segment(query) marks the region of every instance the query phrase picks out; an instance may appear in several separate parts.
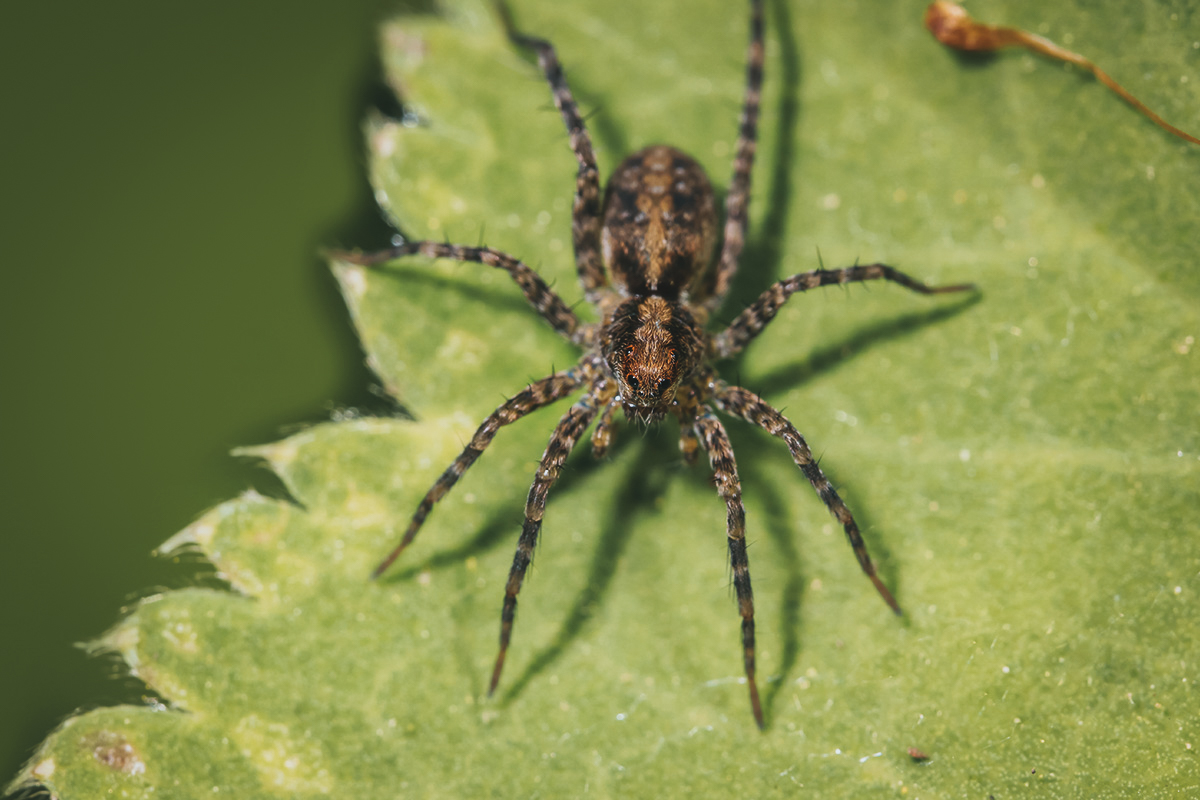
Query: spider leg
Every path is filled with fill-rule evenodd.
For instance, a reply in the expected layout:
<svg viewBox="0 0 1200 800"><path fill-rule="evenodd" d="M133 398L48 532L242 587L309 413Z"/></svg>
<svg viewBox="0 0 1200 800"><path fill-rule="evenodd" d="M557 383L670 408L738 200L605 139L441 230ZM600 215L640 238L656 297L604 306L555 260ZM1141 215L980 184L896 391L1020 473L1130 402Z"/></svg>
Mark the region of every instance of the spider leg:
<svg viewBox="0 0 1200 800"><path fill-rule="evenodd" d="M694 465L697 459L700 445L699 439L694 427L680 427L680 440L679 444L681 455L686 465L690 466Z"/></svg>
<svg viewBox="0 0 1200 800"><path fill-rule="evenodd" d="M708 454L718 493L725 500L727 508L727 536L734 582L742 623L742 638L745 668L754 718L760 729L764 727L764 720L755 677L755 635L753 597L745 538L745 514L734 454L726 432L721 423L707 407L703 407L695 418L694 427Z"/></svg>
<svg viewBox="0 0 1200 800"><path fill-rule="evenodd" d="M589 302L596 303L608 282L601 255L602 197L596 160L589 134L566 80L553 45L546 40L516 31L507 3L502 0L496 0L497 9L508 36L515 45L536 52L539 66L551 88L554 102L563 119L578 166L572 216L572 234L578 277Z"/></svg>
<svg viewBox="0 0 1200 800"><path fill-rule="evenodd" d="M716 271L713 293L705 302L705 308L710 312L718 307L727 293L738 268L739 259L745 240L752 169L755 156L764 59L763 32L763 0L751 0L750 39L747 53L745 90L732 176L725 202L725 221L722 249Z"/></svg>
<svg viewBox="0 0 1200 800"><path fill-rule="evenodd" d="M821 470L804 438L789 420L762 399L745 389L718 381L712 397L722 411L739 416L784 440L790 451L794 461L807 478L829 510L842 525L860 566L888 605L898 615L901 610L890 592L877 575L856 522L851 513Z"/></svg>
<svg viewBox="0 0 1200 800"><path fill-rule="evenodd" d="M557 481L566 458L580 437L607 401L608 382L600 378L589 390L560 420L548 443L527 498L524 523L506 586L502 612L499 648L488 690L489 696L493 694L498 684L510 641L517 600L527 569L532 560L541 526L549 489Z"/></svg>
<svg viewBox="0 0 1200 800"><path fill-rule="evenodd" d="M712 340L715 358L724 358L738 353L765 328L792 294L832 284L844 284L882 279L894 282L921 294L927 295L975 290L974 284L961 284L935 287L927 285L889 266L881 264L870 264L830 270L820 269L791 276L772 285L733 321L726 330L714 336Z"/></svg>
<svg viewBox="0 0 1200 800"><path fill-rule="evenodd" d="M613 433L614 414L622 402L614 397L602 410L592 434L591 441L593 456L598 459L604 458L611 444Z"/></svg>
<svg viewBox="0 0 1200 800"><path fill-rule="evenodd" d="M429 241L410 241L384 250L368 253L333 251L331 257L363 266L377 268L386 263L406 256L420 255L433 259L443 258L457 261L481 263L508 272L533 307L560 335L577 344L584 344L590 336L590 328L581 324L574 312L546 283L536 271L512 256L488 247L476 247Z"/></svg>
<svg viewBox="0 0 1200 800"><path fill-rule="evenodd" d="M566 371L556 373L531 384L498 408L481 424L464 450L442 474L428 491L418 506L401 541L373 571L371 577L376 579L392 564L414 539L434 505L446 495L489 445L500 428L518 420L530 413L570 394L584 382L589 371L586 363Z"/></svg>

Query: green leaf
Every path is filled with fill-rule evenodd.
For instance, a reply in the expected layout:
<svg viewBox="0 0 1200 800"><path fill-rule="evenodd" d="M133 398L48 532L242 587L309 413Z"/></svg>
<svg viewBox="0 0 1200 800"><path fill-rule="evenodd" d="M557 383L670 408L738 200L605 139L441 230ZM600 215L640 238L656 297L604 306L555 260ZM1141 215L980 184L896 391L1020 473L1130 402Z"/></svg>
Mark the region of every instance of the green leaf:
<svg viewBox="0 0 1200 800"><path fill-rule="evenodd" d="M922 3L769 2L766 86L749 244L725 319L783 274L853 261L887 261L930 281L979 283L978 300L927 299L884 285L796 297L726 375L788 410L855 512L907 616L894 619L863 577L842 537L777 440L730 422L746 499L768 731L759 734L749 713L726 563L722 509L703 468L683 469L670 422L647 434L625 425L611 459L597 464L581 447L552 497L498 697L485 698L503 589L530 477L563 403L505 429L382 581L365 577L401 534L416 503L487 412L526 383L576 359L502 275L476 265L410 260L379 273L335 265L373 368L417 420L345 418L251 451L283 478L297 504L247 494L213 509L163 548L200 550L233 590L182 589L145 599L102 640L163 703L87 711L55 732L21 775L61 797L647 796L1059 797L1188 796L1199 784L1200 429L1197 424L1200 275L1194 256L1200 214L1200 150L1166 135L1082 73L1020 52L969 60L941 49L920 27ZM578 302L569 245L574 162L536 66L506 43L483 4L455 0L443 18L401 19L383 31L387 73L422 121L415 127L375 118L367 124L372 179L387 210L412 234L494 245L535 264L569 302ZM589 120L603 170L640 145L668 141L693 153L722 186L729 172L743 72L746 11L726 3L607 2L516 4L518 25L554 41ZM1044 3L1018 0L973 5L977 19L1021 26L1081 50L1175 125L1200 131L1200 54L1195 6L1178 2Z"/></svg>

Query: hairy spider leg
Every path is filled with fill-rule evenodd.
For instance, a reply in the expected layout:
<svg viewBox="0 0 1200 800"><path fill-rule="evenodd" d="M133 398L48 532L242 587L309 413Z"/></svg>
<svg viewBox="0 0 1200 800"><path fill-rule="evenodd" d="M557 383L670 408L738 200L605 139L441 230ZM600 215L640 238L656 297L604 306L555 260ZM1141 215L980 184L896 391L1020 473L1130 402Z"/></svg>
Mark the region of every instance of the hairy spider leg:
<svg viewBox="0 0 1200 800"><path fill-rule="evenodd" d="M621 400L614 396L602 410L591 437L592 454L596 459L604 458L608 451L613 437L614 419L615 412L621 407Z"/></svg>
<svg viewBox="0 0 1200 800"><path fill-rule="evenodd" d="M512 256L488 247L476 247L422 240L408 242L380 251L368 253L333 251L332 257L366 267L377 268L386 263L409 255L420 255L430 258L479 263L508 272L535 310L563 337L577 344L583 344L592 338L591 326L582 325L573 311L546 283L536 271Z"/></svg>
<svg viewBox="0 0 1200 800"><path fill-rule="evenodd" d="M591 371L583 369L582 365L565 371L556 373L533 383L503 404L484 420L462 452L443 473L428 491L418 506L401 541L375 569L370 576L377 579L392 564L414 539L434 505L445 496L491 443L499 429L520 419L532 412L571 394L591 375Z"/></svg>
<svg viewBox="0 0 1200 800"><path fill-rule="evenodd" d="M793 294L832 284L845 284L882 279L896 283L924 295L970 291L976 288L973 284L959 284L947 286L931 287L889 266L881 264L869 264L831 270L821 269L794 275L777 282L765 291L730 324L728 328L712 338L713 354L719 358L728 357L739 352L766 327L782 306Z"/></svg>
<svg viewBox="0 0 1200 800"><path fill-rule="evenodd" d="M497 0L496 6L508 36L515 45L536 52L538 64L551 88L553 100L562 117L568 133L570 145L578 163L578 167L572 215L572 237L578 276L587 300L593 304L597 303L608 284L601 253L602 197L597 164L590 137L576 103L568 86L554 47L549 41L517 31L506 3Z"/></svg>
<svg viewBox="0 0 1200 800"><path fill-rule="evenodd" d="M690 467L696 463L700 446L699 439L693 426L686 426L681 424L679 445L681 455L685 464Z"/></svg>
<svg viewBox="0 0 1200 800"><path fill-rule="evenodd" d="M877 575L856 522L851 513L819 467L806 441L789 420L758 396L741 387L731 386L720 380L715 382L713 398L719 408L729 414L739 416L785 441L796 464L807 478L831 513L842 525L860 566L888 605L898 615L902 613L893 596Z"/></svg>
<svg viewBox="0 0 1200 800"><path fill-rule="evenodd" d="M753 596L745 538L745 513L733 450L723 425L707 407L701 407L692 425L707 451L718 494L725 501L727 510L727 535L734 585L742 621L742 637L745 670L753 715L759 728L764 728L764 720L755 675L755 629Z"/></svg>
<svg viewBox="0 0 1200 800"><path fill-rule="evenodd" d="M510 640L516 610L517 600L527 569L532 560L541 527L549 490L557 480L567 456L603 406L611 399L611 382L600 377L591 386L585 395L577 401L559 422L547 445L528 495L524 523L506 586L502 610L499 648L488 690L489 697L494 693L499 681Z"/></svg>
<svg viewBox="0 0 1200 800"><path fill-rule="evenodd" d="M731 181L725 200L725 220L722 248L716 271L713 292L705 301L704 307L709 313L719 306L727 294L738 267L746 233L752 169L755 157L764 61L763 8L762 0L751 0L750 36L746 65L746 83Z"/></svg>

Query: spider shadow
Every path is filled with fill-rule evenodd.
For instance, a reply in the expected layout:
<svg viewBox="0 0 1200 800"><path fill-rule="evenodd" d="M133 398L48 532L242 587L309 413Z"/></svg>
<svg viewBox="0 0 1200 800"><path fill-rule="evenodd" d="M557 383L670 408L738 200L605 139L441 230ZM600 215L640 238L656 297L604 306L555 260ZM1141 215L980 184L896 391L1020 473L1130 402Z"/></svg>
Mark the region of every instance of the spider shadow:
<svg viewBox="0 0 1200 800"><path fill-rule="evenodd" d="M459 566L469 557L482 555L505 542L509 542L515 548L523 523L525 502L522 495L502 504L493 512L492 517L469 538L456 545L442 549L406 567L392 569L386 575L387 582L402 582L414 579L423 572ZM559 479L551 489L548 506L553 506L559 498L570 493L576 484L585 481L592 471L604 465L583 451L591 448L585 437L574 449L563 470ZM454 493L450 492L441 502L454 502ZM620 441L613 446L613 453L620 452ZM480 476L464 476L460 483ZM430 480L431 486L436 479L434 475ZM488 457L486 452L481 458Z"/></svg>
<svg viewBox="0 0 1200 800"><path fill-rule="evenodd" d="M627 446L637 447L638 451L611 505L611 514L600 527L602 533L594 548L586 584L567 613L558 633L548 646L541 650L500 698L501 704L506 705L523 692L529 683L555 661L580 633L608 592L623 552L639 517L646 514L655 513L655 501L662 496L675 471L666 467L672 460L679 461L677 449L668 454L667 448L674 448L674 436L661 434L643 438L635 443L626 436ZM613 448L623 448L618 439Z"/></svg>
<svg viewBox="0 0 1200 800"><path fill-rule="evenodd" d="M532 309L514 282L510 281L482 284L459 280L457 275L450 277L434 274L427 269L405 263L391 266L375 271L396 280L402 284L422 284L438 288L440 292L454 294L465 299L486 304L492 310L498 310L530 317L534 321L546 325L545 321ZM479 269L478 265L448 260L445 262L461 266L465 271Z"/></svg>
<svg viewBox="0 0 1200 800"><path fill-rule="evenodd" d="M499 703L506 706L526 689L527 685L556 660L578 636L606 595L638 517L655 511L655 503L679 470L669 467L673 462L682 465L669 427L637 440L629 435L616 437L608 458L601 461L582 451L590 449L586 438L577 445L560 477L550 493L549 507L562 504L578 486L584 486L593 471L612 467L606 462L614 459L629 447L639 448L614 499L610 515L600 527L602 533L595 546L586 582L568 611L555 638L539 652L513 683L500 694ZM478 556L506 542L514 545L520 533L524 504L515 500L497 509L490 520L468 539L457 545L443 549L407 567L390 571L385 579L389 583L400 583L413 580L423 572L455 567L471 556Z"/></svg>
<svg viewBox="0 0 1200 800"><path fill-rule="evenodd" d="M402 568L389 570L384 579L387 583L403 583L418 577L423 572L440 570L460 565L469 557L482 555L497 546L503 541L506 534L516 535L520 532L521 505L516 502L505 504L502 509L496 512L494 517L476 531L470 538L455 546L440 550L422 560Z"/></svg>
<svg viewBox="0 0 1200 800"><path fill-rule="evenodd" d="M767 685L763 693L763 706L769 722L775 699L785 683L785 678L795 666L800 650L799 630L800 626L800 610L806 581L802 574L799 552L794 538L795 532L794 520L790 519L784 502L769 482L762 479L770 468L757 456L759 447L750 446L750 441L740 441L734 451L749 454L750 458L739 459L739 470L746 486L751 488L755 502L763 508L764 528L773 545L771 557L780 561L787 578L780 594L778 627L782 648L776 673L778 680L767 677ZM759 439L751 433L746 436L730 436L739 440ZM752 528L748 530L749 545L753 546ZM796 470L797 475L803 483L803 475Z"/></svg>
<svg viewBox="0 0 1200 800"><path fill-rule="evenodd" d="M796 538L820 529L826 520L820 516L798 520L788 509L780 489L766 478L771 474L792 472L796 481L795 492L811 492L811 487L793 463L779 441L765 441L763 432L744 431L740 434L731 434L742 480L760 513L748 519L748 544L753 549L756 531L764 531L771 542L770 558L781 566L786 579L781 589L770 587L770 595L779 597L776 627L781 645L778 661L767 675L762 693L764 710L768 726L779 694L787 684L787 678L795 668L801 651L801 611L808 583ZM898 595L902 595L889 547L871 535L873 526L869 515L859 508L854 512L881 577ZM872 595L877 593L865 578L857 578L856 568L847 580L861 580L862 592ZM845 551L845 563L857 565L851 548L847 545ZM823 470L832 483L839 484L835 473L823 464ZM893 616L880 599L878 609L880 615ZM760 603L766 594L760 584L758 596ZM907 616L897 621L907 626Z"/></svg>
<svg viewBox="0 0 1200 800"><path fill-rule="evenodd" d="M896 317L871 323L861 328L841 341L815 350L807 359L772 370L754 381L754 391L762 396L776 393L811 381L842 363L862 354L874 347L895 341L942 321L956 317L982 300L982 294L976 292L964 295L957 301L921 311L912 312Z"/></svg>
<svg viewBox="0 0 1200 800"><path fill-rule="evenodd" d="M627 132L611 115L602 113L604 107L592 99L588 102L595 110L584 119L589 131L597 145L596 151L597 159L611 156L612 163L608 170L609 174L631 151ZM593 98L597 95L583 79L573 79L572 88L577 97L584 99Z"/></svg>
<svg viewBox="0 0 1200 800"><path fill-rule="evenodd" d="M784 685L784 679L795 667L800 651L799 630L800 626L799 607L805 591L800 558L794 539L796 526L783 501L769 482L759 477L775 471L775 464L795 472L798 492L812 489L791 461L781 443L764 432L746 431L742 424L732 432L740 472L748 492L765 511L765 529L774 547L772 556L781 558L788 578L783 588L779 610L779 627L782 651L776 673L780 680L770 682L764 692L764 708L770 711ZM874 323L856 332L842 341L818 350L801 362L777 369L754 382L753 391L765 397L811 381L840 364L874 347L916 332L927 326L958 315L981 300L981 295L971 294L952 304ZM855 518L868 540L868 546L882 580L902 601L903 585L886 538L871 534L874 526L868 509L851 504ZM823 462L821 468L834 486L841 486L837 468ZM810 440L810 445L819 454L820 442ZM796 420L797 428L804 432L803 420ZM907 626L909 617L901 617L900 623ZM853 559L852 551L847 546L847 559Z"/></svg>
<svg viewBox="0 0 1200 800"><path fill-rule="evenodd" d="M610 154L614 154L614 164L609 167L609 171L630 152L626 131L610 115L603 113L604 106L596 100L598 94L584 76L572 72L567 81L593 145L598 162ZM536 53L523 48L518 48L520 57L536 69L529 79L545 87L546 82L539 67ZM561 114L551 102L542 109L558 120ZM569 136L559 123L557 136L562 140L567 140ZM570 67L568 54L566 65ZM518 20L517 29L522 29Z"/></svg>

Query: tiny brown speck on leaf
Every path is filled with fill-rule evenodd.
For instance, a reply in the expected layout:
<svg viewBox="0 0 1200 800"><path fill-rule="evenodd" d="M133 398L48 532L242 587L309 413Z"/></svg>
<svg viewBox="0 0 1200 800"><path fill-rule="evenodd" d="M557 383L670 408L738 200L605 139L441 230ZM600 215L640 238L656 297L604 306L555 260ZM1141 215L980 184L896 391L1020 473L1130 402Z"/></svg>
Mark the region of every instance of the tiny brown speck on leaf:
<svg viewBox="0 0 1200 800"><path fill-rule="evenodd" d="M84 736L81 741L83 748L90 749L95 760L115 771L133 775L143 774L146 770L146 766L135 747L122 734L111 731L98 731Z"/></svg>
<svg viewBox="0 0 1200 800"><path fill-rule="evenodd" d="M915 747L909 747L907 750L908 755L915 761L919 762L928 760L930 755Z"/></svg>

